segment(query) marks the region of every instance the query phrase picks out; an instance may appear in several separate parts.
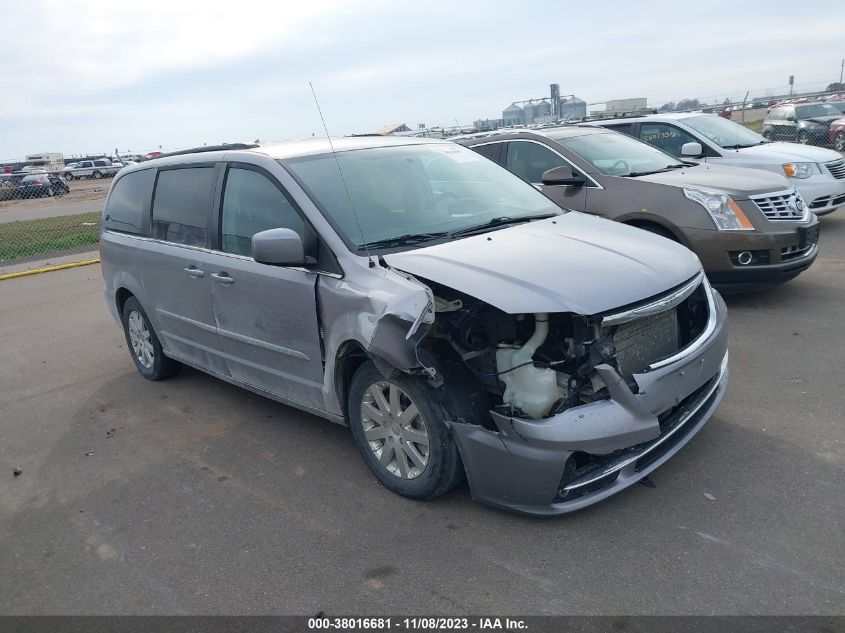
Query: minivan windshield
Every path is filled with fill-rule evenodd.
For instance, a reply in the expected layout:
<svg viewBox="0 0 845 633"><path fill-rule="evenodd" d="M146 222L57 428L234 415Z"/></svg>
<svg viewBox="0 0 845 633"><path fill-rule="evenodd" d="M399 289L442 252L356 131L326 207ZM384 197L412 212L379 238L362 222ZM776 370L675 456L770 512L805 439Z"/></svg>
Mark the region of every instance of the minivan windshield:
<svg viewBox="0 0 845 633"><path fill-rule="evenodd" d="M739 149L758 145L770 142L762 136L744 126L717 115L701 115L682 119L683 124L698 132L714 143L725 149Z"/></svg>
<svg viewBox="0 0 845 633"><path fill-rule="evenodd" d="M431 143L361 149L289 159L279 161L297 180L351 249L356 252L365 244L389 247L388 241L418 244L435 239L447 239L453 234L488 225L492 228L562 213L561 209L533 187L492 161L463 146L449 143Z"/></svg>
<svg viewBox="0 0 845 633"><path fill-rule="evenodd" d="M658 149L624 134L613 132L592 133L581 136L557 138L556 140L606 175L627 177L643 175L666 171L684 166L678 160Z"/></svg>

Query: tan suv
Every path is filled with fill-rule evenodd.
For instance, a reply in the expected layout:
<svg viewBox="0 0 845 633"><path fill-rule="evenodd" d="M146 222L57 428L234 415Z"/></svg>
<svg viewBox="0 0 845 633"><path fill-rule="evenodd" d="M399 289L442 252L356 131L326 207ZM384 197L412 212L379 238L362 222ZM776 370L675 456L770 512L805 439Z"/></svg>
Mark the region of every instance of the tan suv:
<svg viewBox="0 0 845 633"><path fill-rule="evenodd" d="M723 291L736 292L763 288L790 280L811 266L817 256L819 222L787 179L771 172L704 165L682 161L632 137L598 127L577 125L537 130L514 130L458 137L456 141L499 163L535 186L562 207L594 214L633 225L684 244L698 255L711 282Z"/></svg>

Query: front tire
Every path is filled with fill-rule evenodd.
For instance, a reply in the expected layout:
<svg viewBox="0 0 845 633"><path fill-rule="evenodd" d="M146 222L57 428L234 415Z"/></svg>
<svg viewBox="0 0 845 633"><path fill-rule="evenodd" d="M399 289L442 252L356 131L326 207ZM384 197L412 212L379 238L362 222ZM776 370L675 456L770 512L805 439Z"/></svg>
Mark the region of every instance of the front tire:
<svg viewBox="0 0 845 633"><path fill-rule="evenodd" d="M845 152L845 132L841 132L836 135L834 142L834 147L837 151L841 152Z"/></svg>
<svg viewBox="0 0 845 633"><path fill-rule="evenodd" d="M798 134L797 141L800 144L805 144L805 145L809 144L809 138L806 132L801 132Z"/></svg>
<svg viewBox="0 0 845 633"><path fill-rule="evenodd" d="M155 381L163 379L173 375L180 369L181 364L165 355L159 340L149 321L148 317L138 302L134 297L129 297L124 305L122 312L122 319L127 346L137 370L147 379Z"/></svg>
<svg viewBox="0 0 845 633"><path fill-rule="evenodd" d="M101 172L97 171L94 171L92 175L93 178L96 179L101 179L102 177L102 176Z"/></svg>
<svg viewBox="0 0 845 633"><path fill-rule="evenodd" d="M349 389L348 406L349 421L355 443L363 459L371 471L384 486L397 494L417 500L433 499L449 491L463 479L464 472L457 447L444 421L455 418L451 398L445 386L434 388L424 379L399 373L388 379L369 361L361 365L354 375Z"/></svg>

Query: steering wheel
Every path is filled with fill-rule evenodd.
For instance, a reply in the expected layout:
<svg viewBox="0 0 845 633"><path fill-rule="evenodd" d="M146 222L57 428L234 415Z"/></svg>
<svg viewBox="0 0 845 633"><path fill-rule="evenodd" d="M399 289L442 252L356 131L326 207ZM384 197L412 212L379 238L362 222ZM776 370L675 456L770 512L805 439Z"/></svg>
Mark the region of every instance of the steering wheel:
<svg viewBox="0 0 845 633"><path fill-rule="evenodd" d="M611 171L625 171L630 172L631 170L629 165L624 159L620 159L616 161L611 165Z"/></svg>

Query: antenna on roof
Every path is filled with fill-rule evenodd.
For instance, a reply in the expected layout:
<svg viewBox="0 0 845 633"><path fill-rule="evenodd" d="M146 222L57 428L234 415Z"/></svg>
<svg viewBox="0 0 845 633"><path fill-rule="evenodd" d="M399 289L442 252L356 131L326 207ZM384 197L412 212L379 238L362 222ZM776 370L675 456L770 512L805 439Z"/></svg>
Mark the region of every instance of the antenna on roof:
<svg viewBox="0 0 845 633"><path fill-rule="evenodd" d="M325 132L329 143L332 154L336 163L339 174L358 229L361 235L363 245L366 252L370 268L375 267L375 263L372 258L363 231L348 188L336 153L333 146L332 140L326 125L312 82L308 81Z"/></svg>

